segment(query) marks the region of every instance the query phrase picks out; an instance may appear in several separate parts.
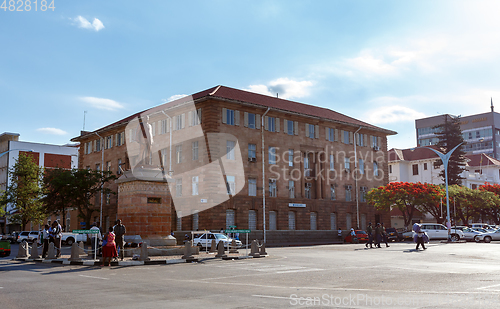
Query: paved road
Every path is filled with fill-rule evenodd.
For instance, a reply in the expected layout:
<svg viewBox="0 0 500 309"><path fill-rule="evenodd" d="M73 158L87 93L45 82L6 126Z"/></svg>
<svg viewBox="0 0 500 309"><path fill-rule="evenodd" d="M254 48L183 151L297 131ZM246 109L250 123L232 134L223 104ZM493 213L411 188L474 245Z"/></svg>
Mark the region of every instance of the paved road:
<svg viewBox="0 0 500 309"><path fill-rule="evenodd" d="M108 267L102 269L98 267L68 266L16 262L4 259L0 259L0 303L2 308L142 308L310 308L314 307L349 308L476 308L484 307L496 308L500 302L500 243L481 243L445 244L435 242L428 245L428 250L416 252L412 243L393 243L390 248L365 249L363 245L335 245L285 248L268 248L271 257L238 261L206 260L200 263L158 266Z"/></svg>

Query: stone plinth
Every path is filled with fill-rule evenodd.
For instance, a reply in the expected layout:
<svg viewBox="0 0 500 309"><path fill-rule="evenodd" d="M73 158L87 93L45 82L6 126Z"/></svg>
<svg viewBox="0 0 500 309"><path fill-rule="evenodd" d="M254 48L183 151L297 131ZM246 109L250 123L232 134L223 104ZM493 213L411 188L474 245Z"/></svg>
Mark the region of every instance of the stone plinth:
<svg viewBox="0 0 500 309"><path fill-rule="evenodd" d="M127 235L140 235L142 239L163 239L170 235L172 218L172 201L168 187L168 183L169 179L162 174L161 170L153 168L140 168L133 171L127 171L116 181L118 185L118 200L117 213L118 217L126 227L127 231Z"/></svg>

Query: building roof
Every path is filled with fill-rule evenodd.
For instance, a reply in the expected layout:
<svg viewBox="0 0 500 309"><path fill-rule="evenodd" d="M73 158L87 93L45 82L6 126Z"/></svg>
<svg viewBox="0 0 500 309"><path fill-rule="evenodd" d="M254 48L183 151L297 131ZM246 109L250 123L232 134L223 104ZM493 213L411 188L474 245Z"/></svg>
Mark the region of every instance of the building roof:
<svg viewBox="0 0 500 309"><path fill-rule="evenodd" d="M495 165L500 166L500 161L495 159L488 155L483 153L479 154L474 154L466 155L466 156L468 160L466 165L472 167L476 166L480 166L484 167L492 165Z"/></svg>
<svg viewBox="0 0 500 309"><path fill-rule="evenodd" d="M334 122L354 126L361 126L373 130L379 131L387 135L395 135L397 132L381 128L342 114L329 109L301 103L270 96L264 95L242 90L219 85L196 93L186 97L181 98L177 100L160 105L161 108L170 108L193 100L196 102L212 98L233 102L260 106L264 108L269 108L286 112L299 114ZM95 131L103 131L121 124L126 123L142 114L150 109L136 113ZM94 133L82 131L80 137L87 135ZM78 141L79 137L75 137L71 141ZM158 106L153 108L157 110Z"/></svg>

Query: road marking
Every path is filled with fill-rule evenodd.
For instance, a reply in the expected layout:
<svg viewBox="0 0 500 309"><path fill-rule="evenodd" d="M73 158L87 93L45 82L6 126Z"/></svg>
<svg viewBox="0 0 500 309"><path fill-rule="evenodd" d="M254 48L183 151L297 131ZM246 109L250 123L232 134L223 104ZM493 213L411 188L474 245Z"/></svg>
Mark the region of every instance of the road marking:
<svg viewBox="0 0 500 309"><path fill-rule="evenodd" d="M278 296L262 295L251 295L254 297L266 298L281 299L290 299L290 297L282 297Z"/></svg>
<svg viewBox="0 0 500 309"><path fill-rule="evenodd" d="M82 277L97 279L108 280L110 279L108 278L98 277L94 276L82 275L78 275Z"/></svg>
<svg viewBox="0 0 500 309"><path fill-rule="evenodd" d="M500 286L500 284L494 284L496 285L484 286L486 287L475 288L478 289L488 289L488 288Z"/></svg>

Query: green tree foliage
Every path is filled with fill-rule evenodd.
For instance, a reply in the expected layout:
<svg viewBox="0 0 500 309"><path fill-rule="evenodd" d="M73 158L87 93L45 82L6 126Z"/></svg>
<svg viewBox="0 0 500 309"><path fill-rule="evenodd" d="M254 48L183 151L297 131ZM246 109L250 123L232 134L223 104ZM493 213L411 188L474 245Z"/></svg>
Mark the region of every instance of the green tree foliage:
<svg viewBox="0 0 500 309"><path fill-rule="evenodd" d="M367 193L367 201L372 204L373 204L376 209L390 211L392 207L397 207L402 213L405 227L407 227L411 224L413 216L416 210L424 212L430 212L433 216L437 216L437 211L442 192L437 186L419 183L401 182L394 182L386 185L374 188ZM425 205L429 208L425 208L421 205Z"/></svg>
<svg viewBox="0 0 500 309"><path fill-rule="evenodd" d="M42 181L43 171L33 159L30 155L25 154L21 152L14 166L9 170L10 184L0 197L0 207L5 210L6 205L11 205L13 208L9 215L10 220L15 223L20 224L24 231L29 222L36 224L40 224L46 216L42 201L43 192L41 187Z"/></svg>
<svg viewBox="0 0 500 309"><path fill-rule="evenodd" d="M435 133L439 139L437 147L445 154L452 150L456 146L464 142L460 126L460 117L456 117L444 115L444 122L441 124L433 127L439 131ZM448 184L451 185L456 184L460 186L463 178L459 175L464 171L465 161L465 153L460 146L452 154L448 162ZM443 169L439 175L443 179L443 183L445 183L445 173ZM434 164L437 166L443 165L441 158Z"/></svg>
<svg viewBox="0 0 500 309"><path fill-rule="evenodd" d="M488 207L482 207L483 214L485 214L493 220L494 220L495 224L500 224L500 185L496 184L492 185L488 183L483 184L479 187L479 191L484 195L488 193L495 195L487 199L491 201L484 206Z"/></svg>
<svg viewBox="0 0 500 309"><path fill-rule="evenodd" d="M100 211L100 204L97 199L102 191L104 198L109 194L114 194L116 193L103 185L117 178L109 171L99 171L87 169L77 169L67 170L59 169L51 171L47 177L44 186L47 190L47 194L45 200L51 213L63 213L66 208L74 208L78 209L78 216L86 223L86 227L89 228L93 214Z"/></svg>

